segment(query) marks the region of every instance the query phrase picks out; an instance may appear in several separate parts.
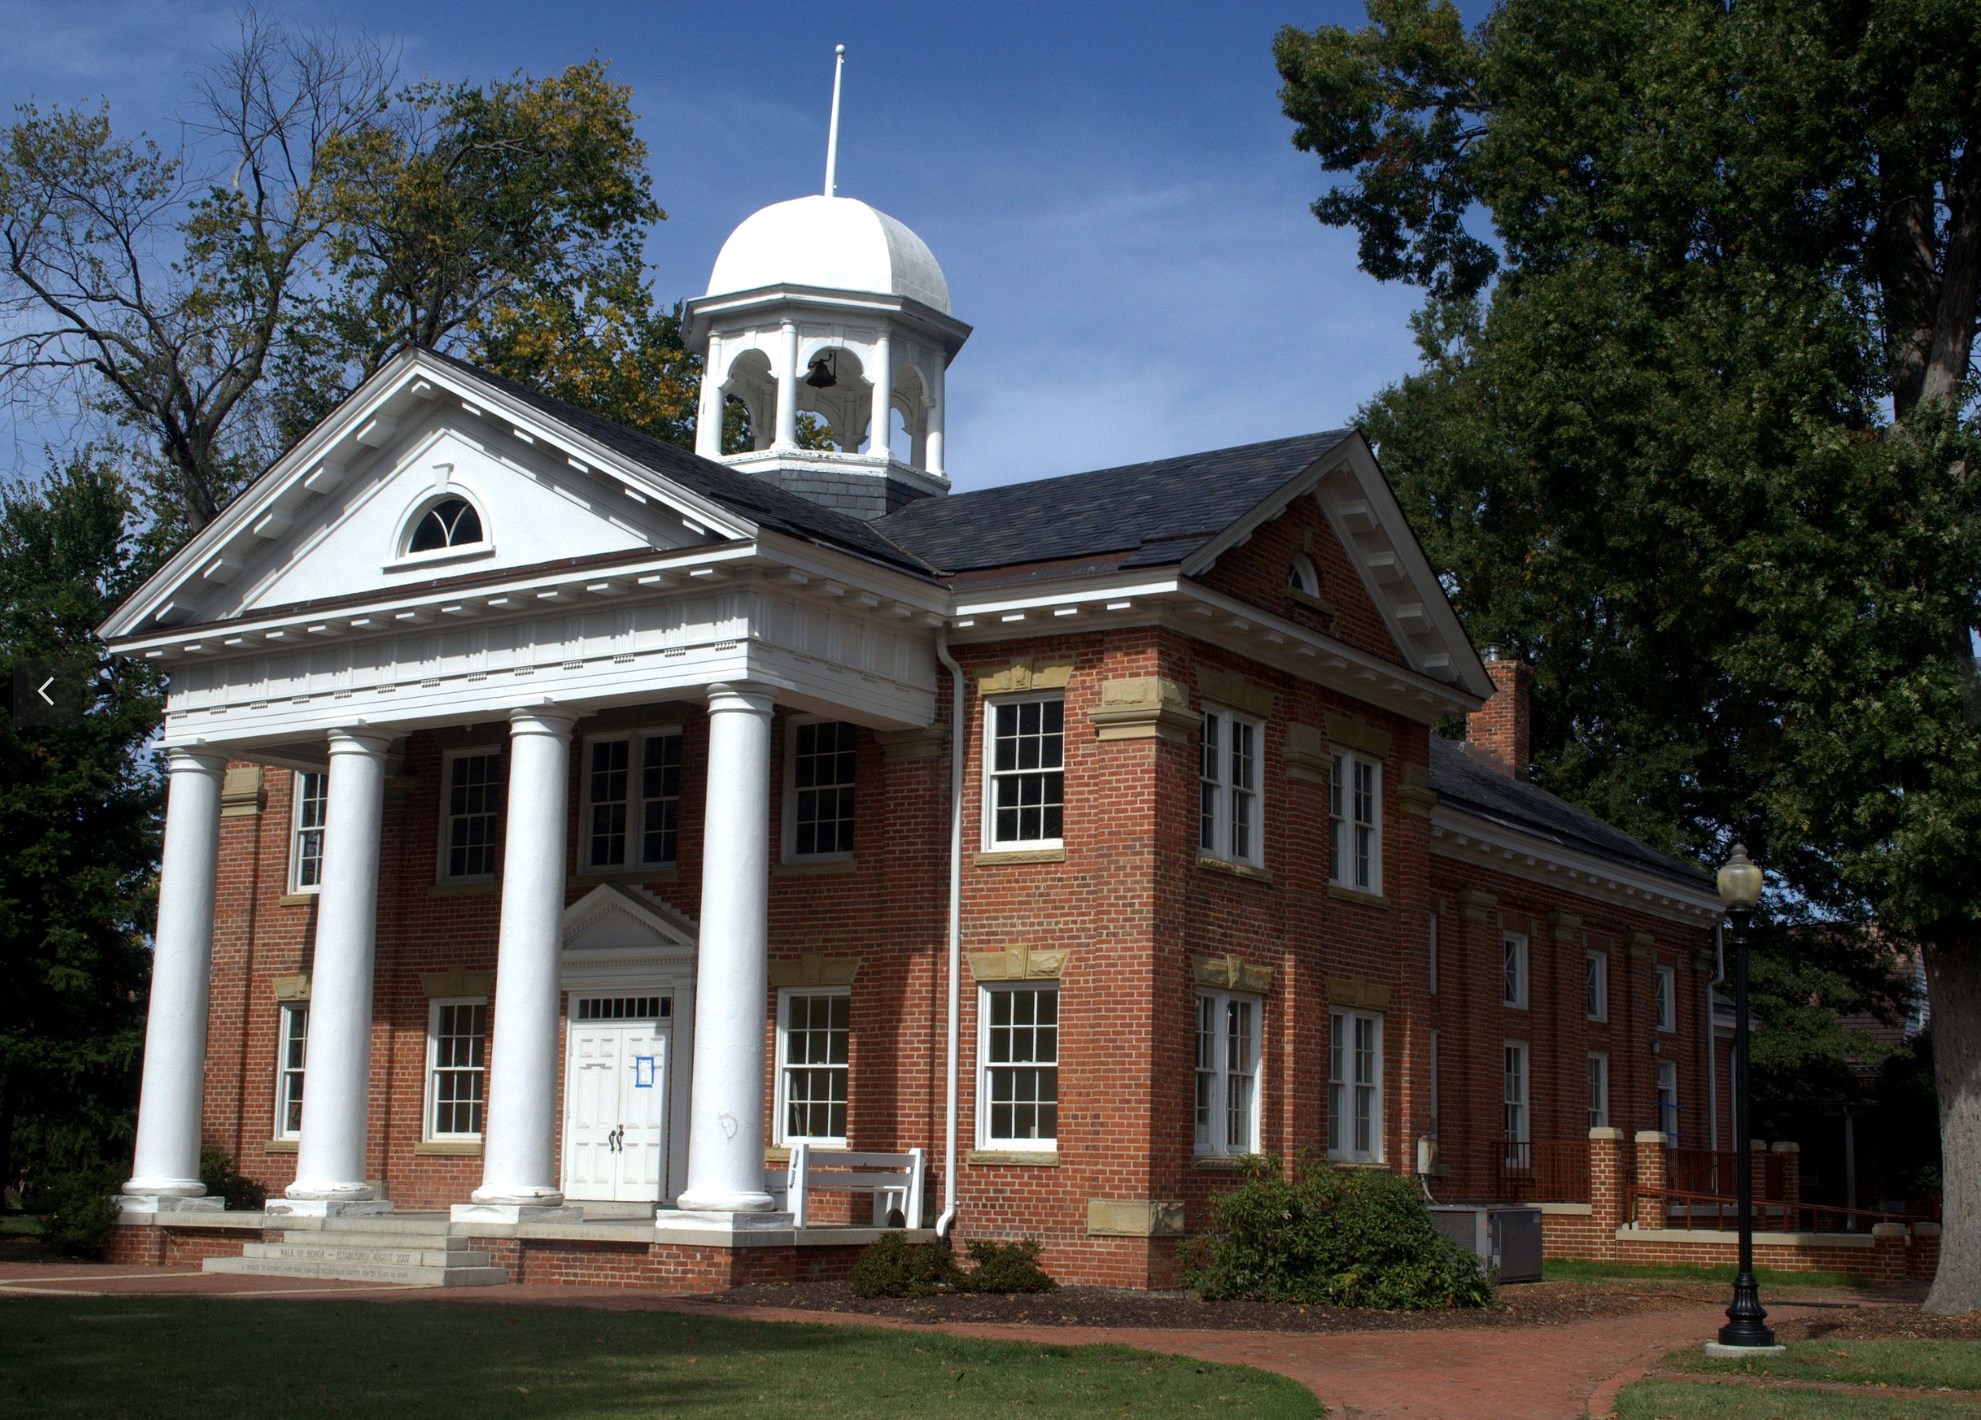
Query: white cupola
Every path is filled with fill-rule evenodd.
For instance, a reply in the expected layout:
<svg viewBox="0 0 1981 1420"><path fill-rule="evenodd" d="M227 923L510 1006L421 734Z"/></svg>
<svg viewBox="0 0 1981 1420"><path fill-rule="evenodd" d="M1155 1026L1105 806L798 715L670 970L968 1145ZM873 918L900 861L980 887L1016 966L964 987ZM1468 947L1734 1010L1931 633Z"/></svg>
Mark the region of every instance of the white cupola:
<svg viewBox="0 0 1981 1420"><path fill-rule="evenodd" d="M906 225L859 200L835 195L839 79L836 75L825 193L776 203L749 216L728 238L716 259L706 294L687 303L685 333L688 348L705 359L696 451L858 517L876 518L919 497L947 492L943 442L946 369L971 331L951 314L947 282L930 248ZM721 447L726 402L734 398L748 411L751 447L726 455ZM799 414L813 414L831 448L799 447ZM892 444L896 414L906 435L900 448Z"/></svg>

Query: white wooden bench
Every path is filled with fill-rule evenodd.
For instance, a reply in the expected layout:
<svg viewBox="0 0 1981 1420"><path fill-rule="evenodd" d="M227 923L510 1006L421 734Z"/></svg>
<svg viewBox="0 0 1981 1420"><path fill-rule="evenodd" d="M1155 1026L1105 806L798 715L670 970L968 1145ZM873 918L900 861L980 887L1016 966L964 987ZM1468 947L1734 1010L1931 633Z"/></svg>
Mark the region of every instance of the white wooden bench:
<svg viewBox="0 0 1981 1420"><path fill-rule="evenodd" d="M810 1195L816 1192L873 1193L875 1224L884 1226L891 1211L898 1209L909 1227L920 1227L923 1214L924 1150L917 1148L901 1153L887 1153L816 1150L807 1144L792 1145L786 1182L786 1205L797 1227L806 1227Z"/></svg>

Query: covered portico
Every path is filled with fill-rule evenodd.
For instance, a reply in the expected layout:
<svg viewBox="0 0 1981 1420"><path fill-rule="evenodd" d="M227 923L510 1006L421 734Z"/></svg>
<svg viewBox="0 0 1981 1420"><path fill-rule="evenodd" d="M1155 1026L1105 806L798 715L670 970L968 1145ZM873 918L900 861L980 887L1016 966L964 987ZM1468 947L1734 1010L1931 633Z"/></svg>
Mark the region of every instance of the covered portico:
<svg viewBox="0 0 1981 1420"><path fill-rule="evenodd" d="M573 728L586 716L620 707L689 702L707 710L707 760L684 1210L723 1215L764 1213L765 1036L773 714L781 707L888 731L932 722L940 587L846 538L795 535L761 507L739 509L550 418L513 393L426 354L402 356L180 553L105 629L116 650L161 661L171 673L165 732L168 798L154 971L134 1170L122 1200L127 1212L214 1208L197 1179L223 778L230 760L279 765L328 775L311 980L308 1058L295 1181L268 1211L302 1216L386 1212L365 1168L382 835L389 767L407 734L444 727L498 727L506 742L507 803L480 1186L455 1204L456 1218L492 1222L554 1219L564 1204L558 1169L562 918L566 908ZM461 503L475 514L471 542L421 547L416 520Z"/></svg>

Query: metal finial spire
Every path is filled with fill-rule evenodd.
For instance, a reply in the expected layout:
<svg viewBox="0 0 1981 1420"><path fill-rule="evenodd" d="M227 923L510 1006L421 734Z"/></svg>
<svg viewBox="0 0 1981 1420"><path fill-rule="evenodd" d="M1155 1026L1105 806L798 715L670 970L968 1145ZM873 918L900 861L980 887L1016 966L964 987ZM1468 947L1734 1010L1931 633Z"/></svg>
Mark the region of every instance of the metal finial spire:
<svg viewBox="0 0 1981 1420"><path fill-rule="evenodd" d="M842 43L835 48L836 60L826 165L824 195L831 197L836 195L836 171L840 110L841 86L846 48Z"/></svg>

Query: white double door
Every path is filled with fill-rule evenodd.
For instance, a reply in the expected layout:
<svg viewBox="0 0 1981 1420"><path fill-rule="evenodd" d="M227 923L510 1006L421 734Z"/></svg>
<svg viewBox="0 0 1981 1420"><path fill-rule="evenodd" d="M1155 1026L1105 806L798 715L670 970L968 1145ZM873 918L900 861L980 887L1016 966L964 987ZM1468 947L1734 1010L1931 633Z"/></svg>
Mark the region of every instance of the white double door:
<svg viewBox="0 0 1981 1420"><path fill-rule="evenodd" d="M568 1199L590 1201L657 1202L664 1196L667 1153L667 1101L671 1080L671 1021L647 1013L641 1018L609 1018L612 1011L635 1003L605 999L574 1000L568 1023L564 1123L563 1192Z"/></svg>

